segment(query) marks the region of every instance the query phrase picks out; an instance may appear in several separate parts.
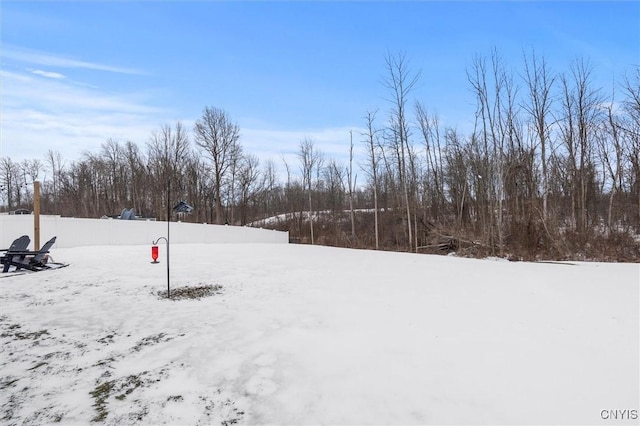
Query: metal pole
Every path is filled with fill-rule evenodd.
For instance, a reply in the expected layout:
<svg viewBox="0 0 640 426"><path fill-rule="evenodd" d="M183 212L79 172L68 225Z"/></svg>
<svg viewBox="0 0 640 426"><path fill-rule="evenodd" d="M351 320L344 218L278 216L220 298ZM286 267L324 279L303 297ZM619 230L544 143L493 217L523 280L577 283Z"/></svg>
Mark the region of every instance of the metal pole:
<svg viewBox="0 0 640 426"><path fill-rule="evenodd" d="M167 245L166 249L167 255L166 254L167 260L166 259L167 267L167 295L170 299L170 277L169 254L169 247L170 217L171 212L170 199L170 180L168 180L167 185Z"/></svg>
<svg viewBox="0 0 640 426"><path fill-rule="evenodd" d="M37 251L40 249L40 182L35 180L34 185L34 250Z"/></svg>

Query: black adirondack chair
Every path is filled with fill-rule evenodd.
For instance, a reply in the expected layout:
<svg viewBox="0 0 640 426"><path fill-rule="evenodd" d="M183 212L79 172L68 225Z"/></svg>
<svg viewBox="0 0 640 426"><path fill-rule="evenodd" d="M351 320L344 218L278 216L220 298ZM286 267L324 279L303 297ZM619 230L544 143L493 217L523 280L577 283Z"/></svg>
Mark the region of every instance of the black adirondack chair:
<svg viewBox="0 0 640 426"><path fill-rule="evenodd" d="M0 257L0 261L3 265L11 260L19 261L25 257L22 253L28 250L30 239L28 235L23 235L12 242L11 246L7 249L0 249L0 252L7 252Z"/></svg>
<svg viewBox="0 0 640 426"><path fill-rule="evenodd" d="M3 272L8 272L11 266L15 266L16 270L25 269L33 271L39 271L48 267L46 263L48 259L48 254L51 248L55 243L57 237L54 237L42 246L41 250L35 251L22 250L22 251L15 250L11 252L7 251L7 255L2 258L3 268Z"/></svg>
<svg viewBox="0 0 640 426"><path fill-rule="evenodd" d="M22 236L14 240L11 245L8 249L0 249L0 251L8 252L17 251L23 251L27 250L30 240L29 236L25 235Z"/></svg>

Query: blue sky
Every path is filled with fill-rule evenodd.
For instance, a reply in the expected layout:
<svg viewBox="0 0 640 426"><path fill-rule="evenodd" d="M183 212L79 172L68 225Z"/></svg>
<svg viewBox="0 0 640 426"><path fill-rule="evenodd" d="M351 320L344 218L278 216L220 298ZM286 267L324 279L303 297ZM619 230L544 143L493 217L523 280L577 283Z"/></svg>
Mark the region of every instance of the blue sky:
<svg viewBox="0 0 640 426"><path fill-rule="evenodd" d="M440 115L443 123L462 129L469 128L475 106L465 74L476 54L488 56L494 46L516 74L521 70L523 53L533 49L547 60L553 71L568 72L571 61L580 56L589 59L594 68L593 79L610 93L614 81L640 63L640 1L577 2L464 1L444 2L306 2L122 1L104 2L84 1L1 1L0 155L14 159L41 158L48 149L59 151L67 162L79 159L84 151L96 152L106 139L130 140L144 147L153 130L180 119L189 128L205 106L223 107L240 126L245 151L278 161L281 154L292 158L301 139L309 137L330 157L348 154L349 130L360 131L366 110L379 108L379 125L383 125L389 107L382 81L385 75L385 54L404 52L412 70L423 73L413 97Z"/></svg>

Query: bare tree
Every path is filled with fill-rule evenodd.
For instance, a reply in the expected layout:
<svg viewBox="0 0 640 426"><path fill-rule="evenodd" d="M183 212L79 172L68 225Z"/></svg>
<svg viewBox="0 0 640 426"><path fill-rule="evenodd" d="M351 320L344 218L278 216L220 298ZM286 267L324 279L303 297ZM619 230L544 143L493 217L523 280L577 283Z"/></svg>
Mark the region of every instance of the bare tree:
<svg viewBox="0 0 640 426"><path fill-rule="evenodd" d="M640 66L635 66L633 77L625 77L622 85L626 98L623 104L628 118L626 123L620 129L626 134L628 142L628 152L629 170L630 192L634 194L636 199L636 227L640 230Z"/></svg>
<svg viewBox="0 0 640 426"><path fill-rule="evenodd" d="M591 77L592 67L583 59L578 59L571 65L571 75L562 74L561 78L562 90L562 118L560 125L564 145L567 151L571 177L572 220L577 230L584 234L587 230L588 224L587 206L589 187L594 184L594 165L592 159L593 136L601 109L602 99L598 91L592 87Z"/></svg>
<svg viewBox="0 0 640 426"><path fill-rule="evenodd" d="M550 71L544 58L538 59L534 52L531 53L531 63L524 57L525 73L525 80L528 90L528 102L523 103L523 108L530 116L533 132L536 137L540 147L540 157L542 169L542 183L543 217L546 221L548 217L548 197L549 193L548 182L548 168L547 161L551 127L552 123L550 121L552 102L551 90L555 81L555 77Z"/></svg>
<svg viewBox="0 0 640 426"><path fill-rule="evenodd" d="M240 221L241 225L247 224L249 217L249 212L251 201L255 201L256 194L260 191L259 184L260 184L259 177L260 177L259 160L257 156L250 154L243 156L238 167L238 183L240 194L239 200L240 214Z"/></svg>
<svg viewBox="0 0 640 426"><path fill-rule="evenodd" d="M45 160L49 168L51 175L53 190L52 199L53 197L53 207L54 213L57 213L57 201L60 179L63 167L64 167L61 153L50 149L45 155Z"/></svg>
<svg viewBox="0 0 640 426"><path fill-rule="evenodd" d="M448 128L445 132L445 140L444 159L445 165L443 183L448 189L448 196L452 203L455 214L455 222L459 230L464 230L471 221L471 210L470 206L471 190L472 183L470 178L473 159L470 149L455 130Z"/></svg>
<svg viewBox="0 0 640 426"><path fill-rule="evenodd" d="M419 80L421 73L410 73L408 62L404 54L392 55L388 53L385 59L386 65L386 76L382 83L388 90L391 96L390 100L392 107L390 121L390 141L394 145L398 161L398 168L400 183L402 187L406 212L408 241L408 248L411 252L413 245L413 238L411 220L410 192L408 179L407 156L409 152L409 126L407 114L407 104L410 94Z"/></svg>
<svg viewBox="0 0 640 426"><path fill-rule="evenodd" d="M278 187L276 165L272 159L268 159L265 163L262 174L263 178L263 194L262 198L263 202L265 216L269 217L275 214L276 203L275 200L279 199L281 194Z"/></svg>
<svg viewBox="0 0 640 426"><path fill-rule="evenodd" d="M281 159L285 167L287 178L285 186L285 199L288 200L287 210L289 213L284 217L287 218L287 215L292 215L292 219L295 219L295 210L292 196L291 191L292 191L292 187L291 168L283 155L281 155ZM298 227L298 233L300 230Z"/></svg>
<svg viewBox="0 0 640 426"><path fill-rule="evenodd" d="M186 190L187 199L192 203L194 210L191 216L194 217L194 221L200 223L210 221L209 213L206 208L214 203L211 194L210 178L205 160L199 155L196 152L192 151L187 159L184 172L185 176Z"/></svg>
<svg viewBox="0 0 640 426"><path fill-rule="evenodd" d="M33 202L33 198L29 191L29 187L33 185L35 181L40 181L40 174L44 171L44 167L41 161L37 159L24 159L20 165L21 170L23 177L26 198L28 202Z"/></svg>
<svg viewBox="0 0 640 426"><path fill-rule="evenodd" d="M607 118L603 120L602 127L598 129L595 137L598 149L599 156L605 170L605 178L608 177L611 183L609 198L607 218L607 226L608 232L611 232L613 225L614 196L622 190L623 182L623 158L625 154L624 145L622 141L623 137L620 131L619 118L613 113L613 101L606 107L607 113Z"/></svg>
<svg viewBox="0 0 640 426"><path fill-rule="evenodd" d="M239 143L240 134L238 125L232 122L229 116L224 110L217 108L205 107L201 118L196 121L194 128L196 144L201 147L212 162L213 182L213 187L215 202L216 224L224 224L224 215L222 201L222 186L231 166L241 153L241 147Z"/></svg>
<svg viewBox="0 0 640 426"><path fill-rule="evenodd" d="M317 167L319 168L322 161L322 155L314 146L312 139L305 139L300 142L298 156L301 163L301 170L303 177L303 186L307 188L308 198L310 232L311 244L315 243L314 233L313 218L312 192L313 174L313 170Z"/></svg>
<svg viewBox="0 0 640 426"><path fill-rule="evenodd" d="M434 114L430 115L422 104L416 103L416 114L419 128L424 141L426 160L426 179L429 185L425 188L429 195L429 199L432 210L432 219L435 221L446 221L447 217L444 213L446 202L443 181L444 176L443 165L444 158L440 133L440 125L438 117Z"/></svg>
<svg viewBox="0 0 640 426"><path fill-rule="evenodd" d="M127 178L125 171L124 152L120 144L112 138L101 145L100 161L104 168L104 173L103 177L106 185L106 192L107 210L112 211L119 211L123 208L130 206L124 205L127 201L123 193L126 184Z"/></svg>
<svg viewBox="0 0 640 426"><path fill-rule="evenodd" d="M324 205L326 210L330 210L330 225L321 228L326 231L331 230L329 238L333 240L336 245L341 242L341 218L344 212L346 187L344 173L349 170L342 164L333 158L331 158L321 172L322 179L321 186L316 181L317 193L317 202L320 206ZM318 219L321 220L322 216L318 214Z"/></svg>
<svg viewBox="0 0 640 426"><path fill-rule="evenodd" d="M0 157L0 187L5 195L6 193L7 206L10 211L16 206L16 197L19 197L19 178L20 172L19 163L15 163L8 157Z"/></svg>
<svg viewBox="0 0 640 426"><path fill-rule="evenodd" d="M166 193L169 186L173 189L173 194L177 190L182 192L184 185L182 181L184 169L191 151L187 132L181 122L176 122L175 126L163 125L158 131L154 131L147 145L148 153L148 168L154 178L154 192L160 196L155 197L154 210L162 217L168 215L165 206L173 200L166 200ZM166 221L171 219L167 216ZM178 196L183 196L181 192Z"/></svg>
<svg viewBox="0 0 640 426"><path fill-rule="evenodd" d="M378 132L374 126L377 111L368 111L365 117L366 123L366 130L363 134L368 157L368 166L364 168L370 176L372 183L374 203L374 222L375 244L375 248L379 250L379 218L378 214L379 210L378 205L378 179L379 157L378 149L380 145L377 134Z"/></svg>
<svg viewBox="0 0 640 426"><path fill-rule="evenodd" d="M228 207L228 223L235 224L235 206L239 201L237 198L237 186L238 176L241 171L241 163L243 155L240 148L236 154L237 155L232 156L228 176L223 183L226 190L226 204Z"/></svg>
<svg viewBox="0 0 640 426"><path fill-rule="evenodd" d="M486 58L479 56L475 56L471 70L467 71L468 79L471 84L477 103L475 136L471 140L474 144L473 148L479 159L474 175L477 183L477 199L481 212L480 217L484 234L488 239L491 249L495 247L495 235L497 230L499 248L503 250L502 237L502 204L504 187L503 182L504 149L505 139L502 117L502 102L506 76L497 51L493 48L491 56L491 71L487 69Z"/></svg>
<svg viewBox="0 0 640 426"><path fill-rule="evenodd" d="M149 210L149 206L145 203L146 201L142 195L146 192L145 190L148 186L145 170L145 160L138 146L134 143L130 141L127 141L124 148L124 155L130 175L130 183L129 181L130 194L132 205L136 212L142 212L144 210Z"/></svg>
<svg viewBox="0 0 640 426"><path fill-rule="evenodd" d="M349 162L349 167L347 171L348 186L349 204L350 211L351 231L351 237L355 240L356 236L355 225L355 219L353 197L354 199L354 190L356 183L358 174L354 175L353 168L353 155L354 157L353 148L354 148L353 141L353 133L354 132L350 131L350 139Z"/></svg>

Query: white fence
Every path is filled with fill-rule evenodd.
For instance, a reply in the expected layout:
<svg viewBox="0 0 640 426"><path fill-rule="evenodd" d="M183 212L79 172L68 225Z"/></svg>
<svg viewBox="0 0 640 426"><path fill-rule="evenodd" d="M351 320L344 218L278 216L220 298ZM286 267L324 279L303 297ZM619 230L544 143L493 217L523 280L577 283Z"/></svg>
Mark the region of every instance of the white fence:
<svg viewBox="0 0 640 426"><path fill-rule="evenodd" d="M150 245L152 241L167 235L167 222L158 221L66 218L58 216L40 216L40 244L42 245L53 236L57 236L56 247L61 248L84 246L109 245ZM172 244L177 243L288 243L288 232L234 226L170 222L170 240ZM34 215L0 215L0 248L8 248L13 241L21 235L28 235L31 239L33 249L34 233Z"/></svg>

